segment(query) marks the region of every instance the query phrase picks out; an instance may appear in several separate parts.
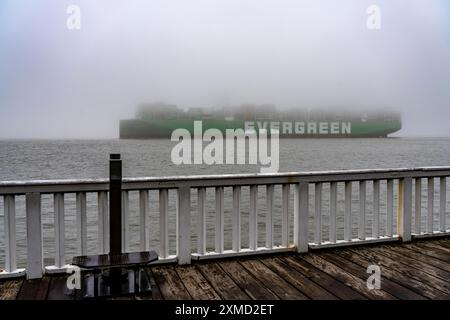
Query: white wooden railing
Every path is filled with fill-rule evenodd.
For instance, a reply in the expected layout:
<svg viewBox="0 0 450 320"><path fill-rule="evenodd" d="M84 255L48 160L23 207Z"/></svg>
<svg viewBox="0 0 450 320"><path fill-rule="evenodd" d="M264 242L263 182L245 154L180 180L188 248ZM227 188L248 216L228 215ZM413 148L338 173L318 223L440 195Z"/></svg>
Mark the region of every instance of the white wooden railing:
<svg viewBox="0 0 450 320"><path fill-rule="evenodd" d="M447 233L446 214L446 177L450 176L450 166L406 169L362 170L266 174L245 174L123 179L122 191L122 245L124 252L129 249L130 230L129 223L129 192L139 192L139 250L157 249L160 259L158 263L175 262L188 265L192 260L287 251L306 252L310 249L388 241L409 241L414 237L434 236ZM26 273L28 278L40 278L46 272L60 272L65 270L68 257L65 248L65 194L76 194L76 225L78 254L87 254L87 194L97 193L97 225L98 253L109 252L108 197L109 182L105 180L60 180L17 182L0 182L0 195L3 199L4 209L4 271L0 273L0 277L20 276ZM54 230L55 252L53 265L43 265L42 211L41 200L46 193L53 195ZM26 268L18 268L16 240L16 198L25 195L26 227ZM159 192L159 248L152 248L149 239L149 192ZM176 191L176 255L169 255L169 193ZM207 226L208 206L207 192L210 188L215 191L214 242L214 248L207 251ZM225 240L225 207L226 191L230 188L232 207L230 211L231 230ZM427 179L427 211L426 224L422 223L422 179ZM263 187L265 191L264 210L259 210L262 205L258 198ZM243 215L248 219L248 233L241 231ZM372 190L371 206L367 205L367 186ZM440 206L438 213L434 208L434 197L439 197ZM248 200L249 211L241 209L244 199ZM244 197L243 188L249 189L249 197ZM439 179L439 187L435 191L435 179ZM196 215L196 224L191 226L191 219ZM226 239L231 244L231 248L225 248ZM281 203L275 211L275 200ZM249 244L243 248L243 240ZM279 222L274 224L275 216ZM413 190L415 199L413 207Z"/></svg>

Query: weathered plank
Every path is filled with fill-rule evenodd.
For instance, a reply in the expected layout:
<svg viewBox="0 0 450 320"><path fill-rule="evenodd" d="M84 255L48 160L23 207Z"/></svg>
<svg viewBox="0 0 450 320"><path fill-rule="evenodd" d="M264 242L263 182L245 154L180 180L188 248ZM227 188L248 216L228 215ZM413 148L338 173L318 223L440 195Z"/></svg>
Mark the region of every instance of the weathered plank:
<svg viewBox="0 0 450 320"><path fill-rule="evenodd" d="M178 275L182 281L187 290L193 299L204 300L220 300L219 296L204 277L196 267L191 265L192 266L180 266L175 269Z"/></svg>
<svg viewBox="0 0 450 320"><path fill-rule="evenodd" d="M443 270L432 265L428 262L423 262L423 256L419 255L412 258L413 252L404 253L406 252L399 253L396 251L400 249L398 249L393 246L383 246L379 247L374 247L372 250L380 253L391 258L418 269L440 279L447 281L450 277L450 272ZM450 289L450 282L449 287ZM431 260L431 258L428 259Z"/></svg>
<svg viewBox="0 0 450 320"><path fill-rule="evenodd" d="M341 268L334 264L322 258L318 255L306 255L301 258L309 263L319 269L325 272L334 278L340 281L346 285L356 290L365 296L370 299L378 299L393 300L397 298L388 293L382 290L372 290L368 289L366 282L360 278L344 270L344 267ZM345 269L347 269L346 265Z"/></svg>
<svg viewBox="0 0 450 320"><path fill-rule="evenodd" d="M342 299L363 300L367 298L351 288L346 286L340 282L330 276L324 272L316 268L302 259L297 259L293 255L288 257L283 257L282 260L287 264L313 281L322 287L326 288L329 291L336 296Z"/></svg>
<svg viewBox="0 0 450 320"><path fill-rule="evenodd" d="M250 259L239 262L254 276L259 279L264 279L264 283L269 287L271 291L275 293L280 299L285 300L307 300L308 298L303 294L292 286L281 277L275 273L260 261L255 259Z"/></svg>
<svg viewBox="0 0 450 320"><path fill-rule="evenodd" d="M211 285L220 296L223 300L247 300L250 298L216 263L197 264L197 267L205 278Z"/></svg>
<svg viewBox="0 0 450 320"><path fill-rule="evenodd" d="M237 285L247 293L252 299L257 300L269 300L267 299L277 300L279 299L272 291L268 289L260 282L256 279L241 265L236 261L225 261L220 263L220 265L225 272L235 281Z"/></svg>
<svg viewBox="0 0 450 320"><path fill-rule="evenodd" d="M447 249L433 242L418 242L413 244L408 246L408 247L423 253L423 254L440 259L449 263L450 263L450 249Z"/></svg>
<svg viewBox="0 0 450 320"><path fill-rule="evenodd" d="M389 257L381 253L383 251L376 251L376 247L369 250L360 248L352 248L351 250L361 255L366 256L379 264L384 265L387 269L395 270L410 278L415 279L421 282L426 284L431 287L439 290L447 294L450 294L450 284L442 279L435 277L416 267L414 262L412 265L405 262L401 260L397 257Z"/></svg>
<svg viewBox="0 0 450 320"><path fill-rule="evenodd" d="M19 280L9 280L0 282L0 300L15 300L20 290L23 280L21 279Z"/></svg>
<svg viewBox="0 0 450 320"><path fill-rule="evenodd" d="M310 299L325 300L334 300L338 299L338 298L296 270L292 268L284 262L279 259L275 258L265 258L260 261L271 269L281 277L299 290Z"/></svg>
<svg viewBox="0 0 450 320"><path fill-rule="evenodd" d="M439 246L448 250L450 250L450 241L447 239L443 239L439 240L433 241L434 242L439 245Z"/></svg>
<svg viewBox="0 0 450 320"><path fill-rule="evenodd" d="M50 280L49 288L48 289L47 300L71 300L75 299L75 295L73 291L69 290L66 283L67 279L66 277L51 277Z"/></svg>
<svg viewBox="0 0 450 320"><path fill-rule="evenodd" d="M171 267L154 267L152 269L153 275L158 286L164 299L169 300L190 300L191 297L182 282L175 270Z"/></svg>
<svg viewBox="0 0 450 320"><path fill-rule="evenodd" d="M367 268L361 266L334 253L325 253L319 256L338 266L344 267L347 272L351 273L356 276L365 281L367 281L369 275L366 270ZM381 290L386 292L399 299L406 299L421 300L425 299L424 297L411 290L400 285L382 276L381 283ZM368 267L371 264L367 264ZM383 273L380 275L383 276Z"/></svg>
<svg viewBox="0 0 450 320"><path fill-rule="evenodd" d="M439 268L446 271L450 272L450 264L449 264L438 259L424 254L408 247L392 246L391 250L395 251L397 253L404 255L408 257L427 264L431 266Z"/></svg>
<svg viewBox="0 0 450 320"><path fill-rule="evenodd" d="M410 289L427 298L434 299L449 299L450 295L444 293L431 286L430 286L415 278L410 277L399 271L390 267L390 263L388 260L380 259L373 257L369 257L366 255L361 255L355 251L347 250L340 250L335 253L348 260L365 267L372 264L380 265L382 272L382 279L386 278Z"/></svg>
<svg viewBox="0 0 450 320"><path fill-rule="evenodd" d="M28 280L24 280L20 291L17 297L17 300L45 300L47 295L49 284L49 278L45 277L41 279Z"/></svg>

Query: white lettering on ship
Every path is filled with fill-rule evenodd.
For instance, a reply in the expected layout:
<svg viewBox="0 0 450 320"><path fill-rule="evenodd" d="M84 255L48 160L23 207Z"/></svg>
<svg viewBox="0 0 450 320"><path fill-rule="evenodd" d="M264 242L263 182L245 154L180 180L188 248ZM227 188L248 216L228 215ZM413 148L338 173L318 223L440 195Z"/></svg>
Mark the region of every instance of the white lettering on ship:
<svg viewBox="0 0 450 320"><path fill-rule="evenodd" d="M245 121L244 126L244 130L254 130L259 131L261 128L269 131L273 130L277 130L280 134L285 135L295 134L300 135L314 135L318 134L323 135L327 134L334 135L350 135L352 132L352 127L351 122L321 122L309 121L305 122L277 121Z"/></svg>

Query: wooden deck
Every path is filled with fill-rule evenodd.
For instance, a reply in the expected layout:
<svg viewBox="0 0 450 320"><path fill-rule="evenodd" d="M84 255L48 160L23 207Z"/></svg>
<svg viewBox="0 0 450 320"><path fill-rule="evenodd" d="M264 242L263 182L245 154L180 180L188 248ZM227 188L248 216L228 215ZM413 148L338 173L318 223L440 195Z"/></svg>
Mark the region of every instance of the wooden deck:
<svg viewBox="0 0 450 320"><path fill-rule="evenodd" d="M450 299L450 237L440 239L416 241L410 244L392 244L313 251L306 255L292 254L275 255L197 263L187 266L157 266L146 269L152 280L153 292L149 299L254 299L258 300L263 299ZM40 280L28 281L21 279L0 282L0 299L36 299L40 300L75 299L75 295L66 295L65 277L48 276ZM369 264L378 264L381 268L381 290L368 290L366 283L368 276L366 269Z"/></svg>

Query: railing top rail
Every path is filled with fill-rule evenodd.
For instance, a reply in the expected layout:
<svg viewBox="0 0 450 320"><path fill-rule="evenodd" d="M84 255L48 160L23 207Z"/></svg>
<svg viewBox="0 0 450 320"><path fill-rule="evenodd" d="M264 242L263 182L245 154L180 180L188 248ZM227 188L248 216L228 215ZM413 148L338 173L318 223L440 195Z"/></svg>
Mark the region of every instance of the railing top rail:
<svg viewBox="0 0 450 320"><path fill-rule="evenodd" d="M205 187L262 184L278 184L295 183L303 181L308 182L356 181L361 180L390 179L409 177L415 178L428 177L450 176L450 166L437 166L433 167L399 168L379 169L337 170L319 171L272 173L234 174L176 176L123 178L123 190L176 188L182 185L188 185L192 187ZM29 192L54 193L89 192L107 191L109 187L109 179L69 179L47 180L17 181L8 181L0 182L0 195L7 194L23 194Z"/></svg>

